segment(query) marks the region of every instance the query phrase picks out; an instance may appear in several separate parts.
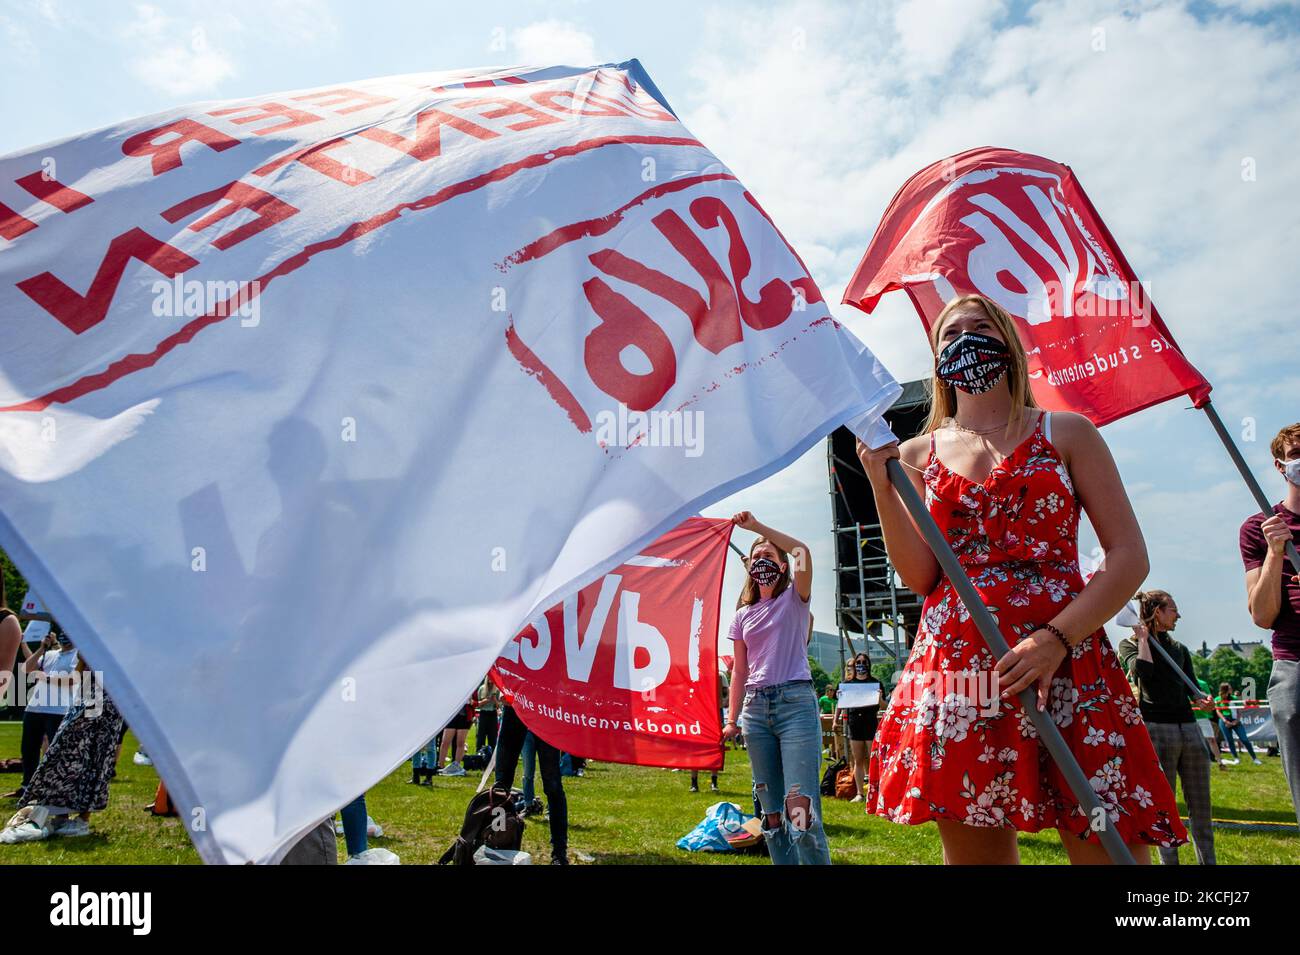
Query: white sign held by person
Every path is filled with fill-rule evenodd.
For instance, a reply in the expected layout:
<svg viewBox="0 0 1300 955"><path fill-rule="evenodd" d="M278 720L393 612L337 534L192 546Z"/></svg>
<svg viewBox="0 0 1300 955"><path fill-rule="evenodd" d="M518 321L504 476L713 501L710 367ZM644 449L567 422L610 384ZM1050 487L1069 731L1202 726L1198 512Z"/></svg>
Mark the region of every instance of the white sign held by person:
<svg viewBox="0 0 1300 955"><path fill-rule="evenodd" d="M304 831L390 772L451 716L524 623L612 569L698 509L785 466L841 422L884 443L878 416L899 390L870 353L834 322L802 263L743 185L672 115L636 61L614 66L409 75L177 109L0 158L0 308L6 323L0 374L0 541L75 640L159 768L204 860L275 862Z"/></svg>

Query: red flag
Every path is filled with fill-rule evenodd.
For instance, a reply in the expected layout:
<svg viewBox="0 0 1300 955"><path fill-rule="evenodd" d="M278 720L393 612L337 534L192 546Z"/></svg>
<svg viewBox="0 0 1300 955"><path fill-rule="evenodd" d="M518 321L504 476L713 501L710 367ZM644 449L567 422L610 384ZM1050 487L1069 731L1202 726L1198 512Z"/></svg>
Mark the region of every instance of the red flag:
<svg viewBox="0 0 1300 955"><path fill-rule="evenodd" d="M614 762L711 770L723 767L717 650L720 594L732 522L696 517L684 521L634 557L528 625L504 648L492 676L528 727L553 746L576 755Z"/></svg>
<svg viewBox="0 0 1300 955"><path fill-rule="evenodd" d="M980 292L1015 316L1028 357L1032 394L1045 409L1079 411L1099 426L1154 404L1186 393L1198 408L1209 401L1210 385L1183 355L1070 168L1035 155L982 146L928 166L906 182L890 204L842 300L870 313L883 293L900 288L907 291L928 330L946 301L957 295Z"/></svg>

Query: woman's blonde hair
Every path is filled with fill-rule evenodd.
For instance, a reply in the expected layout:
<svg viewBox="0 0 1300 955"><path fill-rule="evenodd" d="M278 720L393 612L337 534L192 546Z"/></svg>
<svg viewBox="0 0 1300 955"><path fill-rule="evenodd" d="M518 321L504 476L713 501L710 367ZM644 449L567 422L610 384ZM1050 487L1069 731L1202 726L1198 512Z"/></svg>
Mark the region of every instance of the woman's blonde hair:
<svg viewBox="0 0 1300 955"><path fill-rule="evenodd" d="M956 414L956 397L953 386L939 379L937 371L940 335L947 319L955 312L973 304L978 304L993 323L1009 349L1011 358L1007 374L1007 381L1012 401L1012 411L1007 424L1007 433L1017 433L1022 426L1025 408L1038 408L1028 384L1027 358L1014 320L1007 311L987 297L977 294L968 294L954 298L945 305L930 328L930 343L936 359L930 386L931 402L930 414L924 429L926 433L935 431Z"/></svg>
<svg viewBox="0 0 1300 955"><path fill-rule="evenodd" d="M745 562L747 570L752 559L754 551L760 544L768 544L776 550L780 557L780 562L786 566L786 572L773 584L772 597L776 598L790 585L790 564L788 554L781 548L773 542L763 537L758 537L751 545L748 557ZM760 589L756 580L747 573L745 582L737 603L737 609L756 603L761 597Z"/></svg>

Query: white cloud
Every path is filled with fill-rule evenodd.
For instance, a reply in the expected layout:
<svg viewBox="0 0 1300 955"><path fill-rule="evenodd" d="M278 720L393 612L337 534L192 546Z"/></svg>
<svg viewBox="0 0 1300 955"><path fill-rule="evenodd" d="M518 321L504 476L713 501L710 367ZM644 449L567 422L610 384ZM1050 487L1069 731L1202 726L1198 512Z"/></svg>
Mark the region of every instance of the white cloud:
<svg viewBox="0 0 1300 955"><path fill-rule="evenodd" d="M39 16L50 24L56 26L60 26L64 18L63 14L54 0L37 0L36 7L36 11Z"/></svg>
<svg viewBox="0 0 1300 955"><path fill-rule="evenodd" d="M570 22L550 19L531 23L513 32L509 38L519 62L536 66L555 65L586 66L598 63L595 51L595 40L591 35Z"/></svg>
<svg viewBox="0 0 1300 955"><path fill-rule="evenodd" d="M156 40L162 37L171 21L160 8L151 4L140 3L135 5L135 18L123 26L121 32L124 37L131 38L140 38L146 40Z"/></svg>
<svg viewBox="0 0 1300 955"><path fill-rule="evenodd" d="M1000 0L908 0L899 6L893 19L906 66L920 76L930 76L944 72L953 54L973 40L986 37L993 22L1005 13L1005 4Z"/></svg>
<svg viewBox="0 0 1300 955"><path fill-rule="evenodd" d="M173 46L137 58L131 65L132 71L146 84L162 92L179 97L194 95L216 88L222 80L234 75L235 69L232 61L223 53L208 49L195 51L179 46Z"/></svg>
<svg viewBox="0 0 1300 955"><path fill-rule="evenodd" d="M133 18L115 29L118 36L131 51L127 60L130 72L151 88L176 98L214 91L226 80L238 74L238 57L246 58L260 47L291 49L298 54L327 49L338 39L339 25L326 0L232 0L218 8L190 0L165 7L148 3L136 3ZM255 31L245 24L256 24Z"/></svg>
<svg viewBox="0 0 1300 955"><path fill-rule="evenodd" d="M210 40L208 28L202 23L181 21L171 17L158 7L150 4L136 4L135 18L120 29L120 35L138 51L129 62L130 71L148 86L171 96L184 97L212 90L224 80L236 74L234 62L226 52L215 47Z"/></svg>
<svg viewBox="0 0 1300 955"><path fill-rule="evenodd" d="M254 20L281 44L288 43L297 49L327 46L337 39L340 29L328 3L323 0L271 0L270 4L261 1L249 7L248 16Z"/></svg>
<svg viewBox="0 0 1300 955"><path fill-rule="evenodd" d="M3 38L4 48L13 62L29 66L39 62L39 50L28 29L22 25L4 16L0 16L0 34Z"/></svg>

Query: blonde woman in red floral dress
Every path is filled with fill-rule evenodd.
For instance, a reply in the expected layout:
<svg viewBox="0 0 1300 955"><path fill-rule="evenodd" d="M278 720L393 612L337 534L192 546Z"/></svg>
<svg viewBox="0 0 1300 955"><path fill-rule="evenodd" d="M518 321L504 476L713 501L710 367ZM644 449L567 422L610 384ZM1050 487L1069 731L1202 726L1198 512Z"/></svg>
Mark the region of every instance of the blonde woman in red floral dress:
<svg viewBox="0 0 1300 955"><path fill-rule="evenodd" d="M1093 828L1115 825L1140 862L1150 862L1149 847L1183 844L1188 839L1134 698L1102 627L1140 587L1149 569L1145 543L1111 455L1097 429L1080 414L1041 412L1029 392L1025 355L1010 315L982 296L963 296L948 303L930 330L936 361L931 414L925 433L902 444L857 451L873 487L889 557L907 588L926 596L915 645L879 725L870 763L867 811L903 824L937 823L947 864L1016 864L1018 833L1057 828L1072 864L1109 862ZM889 483L884 462L898 456L1013 649L1001 659L995 659ZM1085 816L1016 698L1027 687L1036 689L1037 705L1050 713L1106 809L1106 819ZM1084 586L1076 555L1080 510L1087 513L1106 556L1102 568Z"/></svg>

